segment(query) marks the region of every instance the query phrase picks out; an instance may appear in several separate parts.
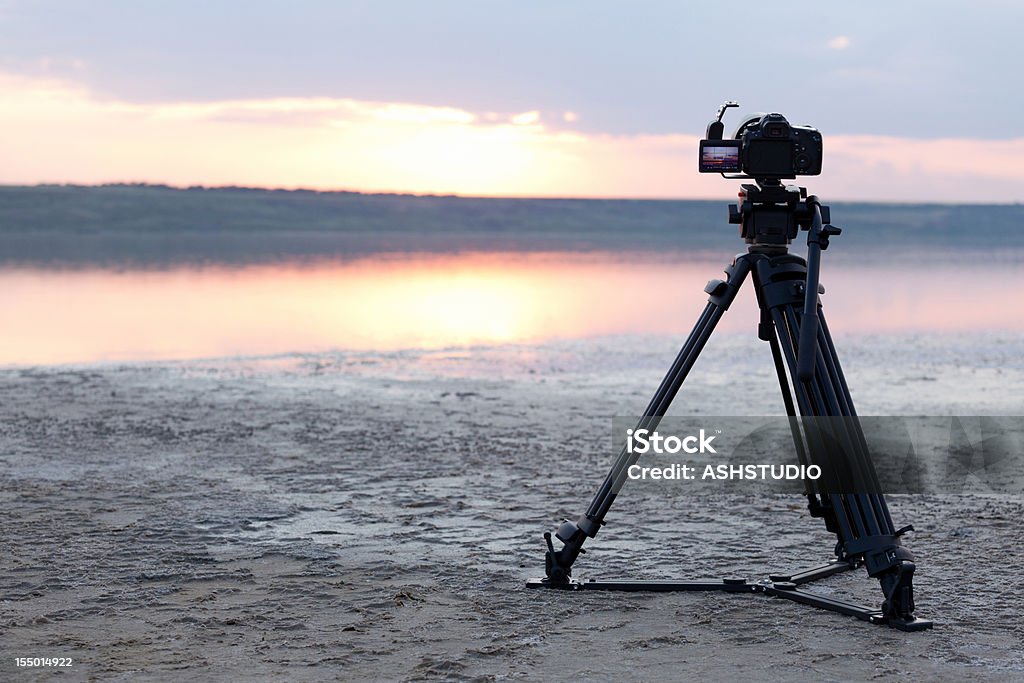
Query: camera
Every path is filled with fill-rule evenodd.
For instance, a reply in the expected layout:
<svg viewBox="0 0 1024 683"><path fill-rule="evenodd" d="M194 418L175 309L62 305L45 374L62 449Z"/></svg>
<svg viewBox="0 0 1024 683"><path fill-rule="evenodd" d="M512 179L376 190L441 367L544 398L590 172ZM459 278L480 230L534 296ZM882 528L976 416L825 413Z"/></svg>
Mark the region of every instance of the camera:
<svg viewBox="0 0 1024 683"><path fill-rule="evenodd" d="M703 173L741 173L740 177L763 179L790 179L800 175L817 175L821 174L822 150L822 136L818 130L809 126L790 124L782 114L774 113L754 115L746 119L738 128L733 139L723 139L722 133L724 126L721 120L727 108L737 106L736 102L726 102L719 110L717 118L708 125L707 138L700 141L698 170Z"/></svg>

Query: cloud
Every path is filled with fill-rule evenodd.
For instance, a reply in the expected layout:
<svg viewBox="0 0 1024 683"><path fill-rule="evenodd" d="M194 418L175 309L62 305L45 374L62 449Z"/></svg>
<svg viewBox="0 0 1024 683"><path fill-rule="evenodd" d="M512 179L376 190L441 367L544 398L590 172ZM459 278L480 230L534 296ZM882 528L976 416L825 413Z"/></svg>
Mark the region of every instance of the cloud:
<svg viewBox="0 0 1024 683"><path fill-rule="evenodd" d="M53 72L58 73L66 71L80 71L86 68L86 63L83 59L77 58L68 59L64 58L48 56L44 56L37 59L35 63L36 70L43 72Z"/></svg>
<svg viewBox="0 0 1024 683"><path fill-rule="evenodd" d="M511 117L511 121L514 125L525 126L539 123L540 119L540 112L535 110L531 110Z"/></svg>
<svg viewBox="0 0 1024 683"><path fill-rule="evenodd" d="M827 47L834 50L846 50L850 45L850 41L849 37L842 35L835 37L828 41Z"/></svg>
<svg viewBox="0 0 1024 683"><path fill-rule="evenodd" d="M696 173L697 135L613 135L586 133L544 125L537 110L517 114L477 113L456 108L335 98L277 98L204 102L142 103L105 99L68 80L0 75L0 182L17 184L140 181L187 185L197 184L515 196L648 197L729 197L736 185L711 174ZM926 140L893 137L832 135L825 138L824 176L806 179L808 187L827 200L850 199L913 201L1024 201L1024 138L993 140L961 138Z"/></svg>
<svg viewBox="0 0 1024 683"><path fill-rule="evenodd" d="M563 113L562 118L564 122L569 123L574 123L579 121L579 114L575 112L571 111L567 111Z"/></svg>

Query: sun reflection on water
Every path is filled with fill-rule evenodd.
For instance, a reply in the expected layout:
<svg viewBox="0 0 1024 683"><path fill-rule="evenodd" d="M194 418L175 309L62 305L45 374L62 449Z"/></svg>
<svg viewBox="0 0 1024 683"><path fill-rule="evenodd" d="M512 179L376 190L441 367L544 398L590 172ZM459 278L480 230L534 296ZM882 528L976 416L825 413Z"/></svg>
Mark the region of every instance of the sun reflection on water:
<svg viewBox="0 0 1024 683"><path fill-rule="evenodd" d="M0 364L35 364L108 360L172 359L347 349L387 350L527 342L623 333L685 335L705 303L705 281L720 276L724 263L647 254L571 254L475 253L471 254L380 256L352 261L152 270L55 270L12 268L0 270L0 324L4 330ZM897 265L862 268L829 267L822 278L830 289L825 301L832 329L872 332L917 330L1024 329L1023 306L1002 298L990 265L946 266L947 272L928 272L928 288L920 288L921 276ZM757 316L748 286L720 325L722 331L755 330ZM991 305L996 297L1015 311ZM968 297L963 293L966 282L974 283Z"/></svg>

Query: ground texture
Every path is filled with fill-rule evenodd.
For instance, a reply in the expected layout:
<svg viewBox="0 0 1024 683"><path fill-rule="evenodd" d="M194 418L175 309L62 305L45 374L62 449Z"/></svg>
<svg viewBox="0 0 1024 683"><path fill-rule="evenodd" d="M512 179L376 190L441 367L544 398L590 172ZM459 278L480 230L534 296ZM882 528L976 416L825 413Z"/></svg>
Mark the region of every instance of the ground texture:
<svg viewBox="0 0 1024 683"><path fill-rule="evenodd" d="M604 339L519 347L414 353L297 355L277 358L10 370L0 373L0 656L4 679L203 680L572 680L860 680L914 676L917 680L1024 679L1024 627L1013 577L1024 541L1022 499L987 495L893 496L889 502L898 525L912 522L918 531L907 540L918 559L918 612L938 624L931 632L907 634L767 597L706 594L577 594L525 590L523 580L542 573L542 532L583 511L610 461L610 418L640 410L674 352L665 339ZM605 528L576 566L580 576L762 576L766 570L813 566L828 557L833 540L792 497L709 493L667 496L624 490ZM1022 343L1014 338L837 339L861 414L1021 414ZM715 339L678 399L676 412L714 415L779 413L768 351L744 338ZM877 604L878 585L861 573L830 578L815 589ZM62 671L15 669L17 657L72 657L75 665Z"/></svg>

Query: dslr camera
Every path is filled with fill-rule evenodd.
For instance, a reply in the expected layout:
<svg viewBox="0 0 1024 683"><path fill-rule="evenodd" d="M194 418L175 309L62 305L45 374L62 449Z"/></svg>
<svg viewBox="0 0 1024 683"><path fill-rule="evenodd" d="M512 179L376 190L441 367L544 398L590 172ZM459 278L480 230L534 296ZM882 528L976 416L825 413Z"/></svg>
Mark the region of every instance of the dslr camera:
<svg viewBox="0 0 1024 683"><path fill-rule="evenodd" d="M751 115L740 125L732 139L723 139L724 126L722 118L727 109L739 105L731 101L723 104L718 111L717 118L708 125L706 138L700 141L698 169L703 173L720 173L725 177L771 180L792 179L800 175L820 175L822 158L822 136L818 130L810 126L790 124L782 114L774 113ZM725 176L727 173L740 175Z"/></svg>

